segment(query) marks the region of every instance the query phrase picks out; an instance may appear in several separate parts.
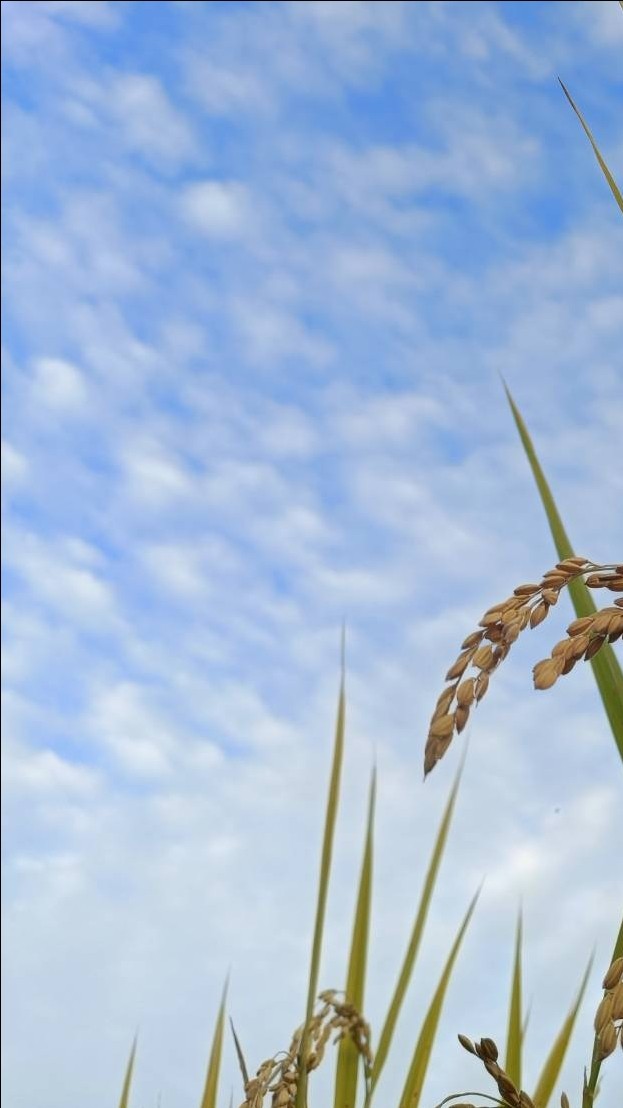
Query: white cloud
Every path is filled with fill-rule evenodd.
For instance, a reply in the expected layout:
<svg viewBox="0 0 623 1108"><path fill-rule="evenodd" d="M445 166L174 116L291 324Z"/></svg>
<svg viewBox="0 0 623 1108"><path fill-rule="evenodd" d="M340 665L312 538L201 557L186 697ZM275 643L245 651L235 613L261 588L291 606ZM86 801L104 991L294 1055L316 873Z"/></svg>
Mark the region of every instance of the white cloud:
<svg viewBox="0 0 623 1108"><path fill-rule="evenodd" d="M56 411L71 414L83 411L88 401L88 391L83 373L73 364L60 358L41 358L35 363L33 381L33 402Z"/></svg>
<svg viewBox="0 0 623 1108"><path fill-rule="evenodd" d="M117 18L113 4L104 0L37 0L37 2L26 6L40 10L52 16L59 16L63 18L90 26L99 27L106 27L116 24Z"/></svg>
<svg viewBox="0 0 623 1108"><path fill-rule="evenodd" d="M313 333L311 329L304 325L295 313L273 304L249 298L236 301L232 306L232 314L247 357L251 360L270 365L286 358L301 359L320 368L329 365L334 361L335 353L331 343Z"/></svg>
<svg viewBox="0 0 623 1108"><path fill-rule="evenodd" d="M245 185L235 181L205 180L186 187L181 198L181 210L186 219L202 233L209 237L226 240L244 239L254 225L253 208L248 190Z"/></svg>
<svg viewBox="0 0 623 1108"><path fill-rule="evenodd" d="M172 105L159 80L152 75L138 74L127 74L113 78L108 95L115 117L129 147L150 156L176 163L191 154L195 140L190 126L181 113Z"/></svg>
<svg viewBox="0 0 623 1108"><path fill-rule="evenodd" d="M35 597L52 611L77 627L83 629L91 628L94 632L106 631L119 626L117 608L113 591L109 583L91 568L84 565L82 557L76 558L76 550L61 544L48 543L29 534L14 534L8 549L8 563L28 585Z"/></svg>
<svg viewBox="0 0 623 1108"><path fill-rule="evenodd" d="M28 462L25 456L7 441L3 439L1 444L2 472L3 484L9 485L13 485L21 483L25 477L28 471Z"/></svg>
<svg viewBox="0 0 623 1108"><path fill-rule="evenodd" d="M620 6L616 0L581 0L581 2L575 5L577 16L582 25L582 29L586 31L595 42L615 49L623 43L623 26L622 28Z"/></svg>
<svg viewBox="0 0 623 1108"><path fill-rule="evenodd" d="M167 723L148 705L145 691L131 682L123 681L101 691L95 698L88 726L90 731L106 745L119 765L128 772L147 779L161 777L169 772L177 740Z"/></svg>
<svg viewBox="0 0 623 1108"><path fill-rule="evenodd" d="M177 458L156 443L144 442L133 442L124 446L121 454L126 477L126 493L130 499L155 508L176 502L190 495L193 486L191 476Z"/></svg>
<svg viewBox="0 0 623 1108"><path fill-rule="evenodd" d="M12 792L25 793L34 793L51 796L59 794L82 795L90 796L98 786L99 782L98 776L93 770L62 758L52 750L29 751L12 744L5 752L3 758L3 787Z"/></svg>
<svg viewBox="0 0 623 1108"><path fill-rule="evenodd" d="M251 111L255 113L269 110L272 105L272 98L263 75L247 67L233 68L218 64L202 55L191 56L188 67L191 90L206 111L216 116L228 116L237 117L241 112Z"/></svg>

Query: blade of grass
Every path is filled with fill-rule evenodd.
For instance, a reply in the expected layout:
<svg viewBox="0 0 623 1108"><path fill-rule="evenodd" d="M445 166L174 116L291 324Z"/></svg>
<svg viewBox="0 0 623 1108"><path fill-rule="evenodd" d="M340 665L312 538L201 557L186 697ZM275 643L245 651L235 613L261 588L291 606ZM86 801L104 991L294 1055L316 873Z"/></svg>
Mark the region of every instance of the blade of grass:
<svg viewBox="0 0 623 1108"><path fill-rule="evenodd" d="M326 907L333 849L333 844L339 797L344 744L345 716L345 686L344 631L342 637L342 667L335 732L334 746L323 838L315 920L312 945L305 1019L299 1054L299 1078L296 1097L296 1108L307 1108L307 1075L306 1060L309 1037L309 1027L318 990L318 981Z"/></svg>
<svg viewBox="0 0 623 1108"><path fill-rule="evenodd" d="M480 891L478 890L470 905L456 937L421 1029L398 1108L417 1108L421 1095L440 1017L445 996L452 972L461 944L475 908Z"/></svg>
<svg viewBox="0 0 623 1108"><path fill-rule="evenodd" d="M582 979L576 998L564 1021L541 1071L532 1099L541 1108L546 1108L555 1089L572 1033L578 1012L583 998L593 963L592 955Z"/></svg>
<svg viewBox="0 0 623 1108"><path fill-rule="evenodd" d="M599 1044L597 1034L594 1041L589 1077L585 1081L585 1085L583 1093L582 1108L592 1108L597 1091L597 1085L601 1068L601 1061L599 1057ZM611 958L611 963L621 956L623 956L623 919L622 919L617 938Z"/></svg>
<svg viewBox="0 0 623 1108"><path fill-rule="evenodd" d="M532 1001L532 999L528 1006L525 1017L522 1024L522 1048L525 1041L530 1020Z"/></svg>
<svg viewBox="0 0 623 1108"><path fill-rule="evenodd" d="M203 1095L201 1102L201 1108L216 1108L224 1031L225 1010L228 982L226 981L224 987L213 1036Z"/></svg>
<svg viewBox="0 0 623 1108"><path fill-rule="evenodd" d="M137 1038L135 1037L133 1043L127 1065L124 1078L121 1095L119 1103L119 1108L128 1108L130 1089L131 1085L137 1045Z"/></svg>
<svg viewBox="0 0 623 1108"><path fill-rule="evenodd" d="M368 812L362 864L353 927L346 987L346 996L359 1012L363 1012L369 933L373 871L374 819L376 792L376 769L373 769L370 787ZM355 1045L347 1036L340 1043L336 1073L334 1104L335 1108L352 1108L356 1104L360 1057Z"/></svg>
<svg viewBox="0 0 623 1108"><path fill-rule="evenodd" d="M520 910L518 917L516 935L514 961L508 1023L506 1055L504 1068L508 1076L517 1088L521 1088L522 1052L523 1033L522 1026L522 915Z"/></svg>
<svg viewBox="0 0 623 1108"><path fill-rule="evenodd" d="M591 663L606 714L620 755L623 760L623 674L611 645L605 644ZM544 507L559 558L573 556L574 552L538 459L531 439L523 419L507 387L504 382L507 398ZM577 617L588 615L597 611L588 590L582 580L577 580L568 587Z"/></svg>
<svg viewBox="0 0 623 1108"><path fill-rule="evenodd" d="M584 118L564 84L559 77L559 82L566 97L573 110L580 122L585 133L588 138L600 167L608 183L617 204L623 213L623 196L602 155Z"/></svg>
<svg viewBox="0 0 623 1108"><path fill-rule="evenodd" d="M416 960L430 904L435 886L451 823L464 763L464 757L456 774L439 828L424 883L419 905L407 948L390 1005L381 1031L372 1069L372 1091L377 1084L386 1061L399 1015Z"/></svg>
<svg viewBox="0 0 623 1108"><path fill-rule="evenodd" d="M243 1081L245 1088L249 1080L249 1076L248 1071L243 1053L232 1019L230 1017L230 1026L234 1042L237 1058Z"/></svg>

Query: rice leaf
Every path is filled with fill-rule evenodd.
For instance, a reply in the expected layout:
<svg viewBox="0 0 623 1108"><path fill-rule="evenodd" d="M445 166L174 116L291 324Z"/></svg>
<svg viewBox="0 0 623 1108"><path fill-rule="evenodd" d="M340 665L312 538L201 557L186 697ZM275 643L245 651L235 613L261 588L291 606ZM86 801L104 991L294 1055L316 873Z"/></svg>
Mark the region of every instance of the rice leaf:
<svg viewBox="0 0 623 1108"><path fill-rule="evenodd" d="M532 1099L541 1108L546 1108L555 1089L572 1033L578 1012L583 998L593 963L592 956L588 964L575 1000L572 1005L565 1019L541 1071Z"/></svg>
<svg viewBox="0 0 623 1108"><path fill-rule="evenodd" d="M606 643L590 662L619 753L623 760L623 674L612 647ZM504 386L509 404L542 501L559 558L573 556L574 551L559 514L524 421L505 383ZM568 588L578 618L597 611L588 590L582 580L575 580Z"/></svg>
<svg viewBox="0 0 623 1108"><path fill-rule="evenodd" d="M506 1054L504 1069L516 1088L521 1088L522 1053L523 1032L522 1025L522 915L520 910L517 923L514 960L508 1024Z"/></svg>
<svg viewBox="0 0 623 1108"><path fill-rule="evenodd" d="M619 188L606 163L602 156L590 130L581 113L564 84L559 77L559 82L568 101L579 120L586 134L593 149L595 156L612 192L619 209L623 212L623 197Z"/></svg>
<svg viewBox="0 0 623 1108"><path fill-rule="evenodd" d="M235 1049L244 1086L248 1085L249 1075L244 1056L232 1019L230 1018L230 1027L234 1041Z"/></svg>
<svg viewBox="0 0 623 1108"><path fill-rule="evenodd" d="M376 768L372 772L364 850L353 927L345 993L348 1001L352 1003L359 1012L363 1013L370 919L373 872L374 834L374 817L376 793ZM360 1057L355 1045L349 1037L345 1037L340 1043L336 1073L334 1104L335 1108L352 1108L356 1104Z"/></svg>
<svg viewBox="0 0 623 1108"><path fill-rule="evenodd" d="M126 1069L121 1095L119 1103L119 1108L128 1108L130 1089L131 1085L137 1045L137 1039L135 1036L132 1046Z"/></svg>
<svg viewBox="0 0 623 1108"><path fill-rule="evenodd" d="M225 1008L228 984L226 980L215 1026L207 1070L204 1090L200 1108L216 1108L218 1091L219 1074L221 1062L225 1015Z"/></svg>
<svg viewBox="0 0 623 1108"><path fill-rule="evenodd" d="M526 1013L525 1017L522 1024L522 1047L525 1042L528 1028L530 1020L532 1001L530 1001Z"/></svg>
<svg viewBox="0 0 623 1108"><path fill-rule="evenodd" d="M327 898L332 858L335 827L338 808L344 744L345 716L345 686L344 631L342 637L342 669L338 703L332 764L324 829L315 921L313 936L305 1020L299 1053L300 1063L296 1099L296 1108L306 1108L307 1088L307 1071L305 1061L307 1054L309 1035L309 1025L312 1017L317 992Z"/></svg>
<svg viewBox="0 0 623 1108"><path fill-rule="evenodd" d="M480 889L473 898L456 937L421 1029L398 1108L416 1108L419 1104L445 996L456 958L479 896Z"/></svg>
<svg viewBox="0 0 623 1108"><path fill-rule="evenodd" d="M432 852L411 934L392 999L380 1034L372 1069L371 1081L373 1091L379 1079L388 1055L398 1018L411 977L416 960L426 920L448 836L464 764L464 757L456 774L442 818Z"/></svg>

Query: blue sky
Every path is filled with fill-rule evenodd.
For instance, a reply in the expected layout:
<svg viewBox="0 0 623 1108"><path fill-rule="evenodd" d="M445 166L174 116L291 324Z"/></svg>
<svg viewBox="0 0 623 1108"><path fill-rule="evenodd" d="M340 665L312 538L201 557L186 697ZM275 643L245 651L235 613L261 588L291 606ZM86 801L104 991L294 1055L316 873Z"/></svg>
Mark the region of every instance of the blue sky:
<svg viewBox="0 0 623 1108"><path fill-rule="evenodd" d="M231 1008L249 1059L257 1063L287 1043L301 1013L337 680L340 621L348 622L349 743L323 987L342 985L371 758L379 763L378 863L368 1015L378 1026L407 936L431 841L463 742L422 786L422 743L434 697L460 642L487 606L553 564L551 543L503 396L503 373L528 421L577 550L599 561L621 556L620 428L623 420L620 220L584 138L555 81L559 73L581 105L615 174L623 161L620 64L623 18L616 3L398 2L2 3L4 31L4 599L6 1031L3 1083L14 1108L114 1104L130 1039L141 1028L135 1104L196 1105L222 980L231 966ZM477 1075L453 1044L456 1030L503 1039L514 918L521 898L526 916L526 989L532 1003L527 1059L532 1081L595 943L597 967L564 1078L570 1097L580 1086L595 999L620 912L620 769L589 673L577 671L545 698L530 694L530 670L571 618L568 606L512 653L471 728L470 750L456 822L418 974L404 1014L384 1094L390 1104L400 1088L418 1021L466 903L484 875L485 888L448 1001L425 1099L432 1104ZM605 1075L601 1105L612 1108L618 1058ZM223 1091L227 1102L236 1067L228 1044Z"/></svg>

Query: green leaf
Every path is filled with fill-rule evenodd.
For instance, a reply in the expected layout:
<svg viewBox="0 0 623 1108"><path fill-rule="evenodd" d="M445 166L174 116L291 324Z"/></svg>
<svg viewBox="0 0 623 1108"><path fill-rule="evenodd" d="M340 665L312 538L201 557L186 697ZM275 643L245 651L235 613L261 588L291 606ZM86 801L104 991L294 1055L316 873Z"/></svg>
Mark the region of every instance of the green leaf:
<svg viewBox="0 0 623 1108"><path fill-rule="evenodd" d="M137 1043L137 1039L135 1036L133 1043L127 1065L119 1104L119 1108L128 1108L129 1100L129 1096L135 1059Z"/></svg>
<svg viewBox="0 0 623 1108"><path fill-rule="evenodd" d="M443 856L452 819L464 763L463 758L456 775L437 834L408 945L391 1002L381 1031L372 1069L372 1090L376 1086L386 1061L399 1015L415 964L441 861Z"/></svg>
<svg viewBox="0 0 623 1108"><path fill-rule="evenodd" d="M332 764L322 846L321 860L309 977L305 1020L299 1054L301 1063L296 1099L296 1108L306 1108L307 1088L307 1073L305 1061L307 1054L309 1035L309 1025L313 1015L314 1005L318 990L318 981L327 898L332 858L335 827L338 808L344 745L345 717L345 687L344 632L342 638L342 670L339 694Z"/></svg>
<svg viewBox="0 0 623 1108"><path fill-rule="evenodd" d="M579 120L588 138L600 167L608 183L619 209L623 212L623 197L620 190L605 161L602 156L590 130L581 113L564 84L559 77L559 82L566 97L572 108Z"/></svg>
<svg viewBox="0 0 623 1108"><path fill-rule="evenodd" d="M607 717L620 755L623 760L623 674L611 645L605 644L591 662L592 667ZM505 383L504 386L508 401L544 507L559 559L573 556L574 551L559 514L550 489L538 460L533 444L522 417ZM589 592L583 581L578 579L568 587L577 617L592 614L596 609Z"/></svg>
<svg viewBox="0 0 623 1108"><path fill-rule="evenodd" d="M416 1108L419 1104L445 996L456 958L479 896L479 890L472 901L456 937L421 1029L403 1091L398 1108Z"/></svg>
<svg viewBox="0 0 623 1108"><path fill-rule="evenodd" d="M545 1062L532 1098L537 1108L546 1108L555 1089L572 1033L578 1012L583 998L593 962L591 957L581 983L578 993L564 1022Z"/></svg>
<svg viewBox="0 0 623 1108"><path fill-rule="evenodd" d="M206 1076L205 1086L201 1103L201 1108L216 1108L224 1031L225 1009L228 982L226 981L224 988L215 1026Z"/></svg>
<svg viewBox="0 0 623 1108"><path fill-rule="evenodd" d="M520 910L517 924L514 961L508 1023L506 1057L504 1068L508 1076L517 1088L521 1088L522 1052L523 1033L522 1023L522 917Z"/></svg>
<svg viewBox="0 0 623 1108"><path fill-rule="evenodd" d="M249 1080L249 1076L243 1052L234 1026L233 1021L230 1016L230 1027L234 1041L235 1049L243 1082L243 1087L247 1085Z"/></svg>
<svg viewBox="0 0 623 1108"><path fill-rule="evenodd" d="M374 815L376 792L376 769L372 773L363 857L353 926L345 996L363 1014L370 919L373 866ZM354 1108L356 1103L360 1056L352 1040L346 1036L340 1043L336 1073L334 1104L335 1108Z"/></svg>

